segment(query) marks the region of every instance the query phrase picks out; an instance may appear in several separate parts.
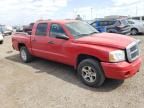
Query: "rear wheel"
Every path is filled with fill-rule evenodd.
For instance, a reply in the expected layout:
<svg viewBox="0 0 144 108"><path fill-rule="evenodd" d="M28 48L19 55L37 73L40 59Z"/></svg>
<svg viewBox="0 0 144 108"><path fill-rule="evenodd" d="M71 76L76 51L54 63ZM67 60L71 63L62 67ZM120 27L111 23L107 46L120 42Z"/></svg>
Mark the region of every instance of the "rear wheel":
<svg viewBox="0 0 144 108"><path fill-rule="evenodd" d="M87 85L93 87L97 87L101 86L104 82L105 78L103 71L98 61L93 59L86 59L81 62L80 63L78 67L78 74L80 78L82 81L83 82Z"/></svg>
<svg viewBox="0 0 144 108"><path fill-rule="evenodd" d="M138 30L134 28L132 29L131 30L131 35L137 35L138 34Z"/></svg>
<svg viewBox="0 0 144 108"><path fill-rule="evenodd" d="M27 63L31 61L32 60L32 56L29 52L27 48L25 46L21 46L23 47L20 47L20 57L23 62Z"/></svg>

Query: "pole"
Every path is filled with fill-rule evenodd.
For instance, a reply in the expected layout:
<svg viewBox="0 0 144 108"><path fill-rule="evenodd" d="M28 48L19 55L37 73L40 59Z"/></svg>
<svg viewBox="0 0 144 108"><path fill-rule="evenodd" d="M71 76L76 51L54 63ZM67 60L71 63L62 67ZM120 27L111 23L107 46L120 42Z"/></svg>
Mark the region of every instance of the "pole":
<svg viewBox="0 0 144 108"><path fill-rule="evenodd" d="M137 5L136 3L136 17L138 12L137 9L138 11Z"/></svg>
<svg viewBox="0 0 144 108"><path fill-rule="evenodd" d="M91 8L91 21L93 18L93 8Z"/></svg>

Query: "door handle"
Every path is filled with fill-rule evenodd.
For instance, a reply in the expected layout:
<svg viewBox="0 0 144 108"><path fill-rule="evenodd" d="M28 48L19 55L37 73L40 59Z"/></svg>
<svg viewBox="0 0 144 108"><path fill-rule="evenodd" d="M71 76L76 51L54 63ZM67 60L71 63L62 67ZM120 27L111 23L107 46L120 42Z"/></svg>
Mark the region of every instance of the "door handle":
<svg viewBox="0 0 144 108"><path fill-rule="evenodd" d="M54 44L54 42L52 41L47 42L50 44Z"/></svg>

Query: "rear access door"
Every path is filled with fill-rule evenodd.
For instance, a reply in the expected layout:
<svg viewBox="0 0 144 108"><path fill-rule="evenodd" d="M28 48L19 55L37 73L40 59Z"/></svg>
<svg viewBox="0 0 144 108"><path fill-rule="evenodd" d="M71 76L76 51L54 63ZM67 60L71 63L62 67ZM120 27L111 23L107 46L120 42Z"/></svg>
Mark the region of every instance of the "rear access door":
<svg viewBox="0 0 144 108"><path fill-rule="evenodd" d="M44 58L49 58L50 54L49 56L49 47L50 49L48 42L49 38L48 33L48 23L41 23L37 24L34 28L35 32L34 30L33 33L36 33L32 35L31 40L32 49L33 55Z"/></svg>

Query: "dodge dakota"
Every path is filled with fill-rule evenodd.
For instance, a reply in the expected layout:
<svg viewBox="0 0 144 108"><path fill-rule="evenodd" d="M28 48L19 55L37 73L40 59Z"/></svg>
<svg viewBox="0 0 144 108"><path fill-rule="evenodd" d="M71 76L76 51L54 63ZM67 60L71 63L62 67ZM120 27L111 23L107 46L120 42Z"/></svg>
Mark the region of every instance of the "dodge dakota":
<svg viewBox="0 0 144 108"><path fill-rule="evenodd" d="M86 23L81 21L71 20L42 20L34 23L31 34L23 33L17 33L13 34L12 39L12 45L15 50L20 51L20 56L23 62L27 63L31 61L33 57L38 57L58 62L66 64L74 67L78 74L78 75L82 82L89 86L93 87L97 87L101 86L104 82L106 78L110 78L114 79L123 80L133 76L140 70L141 60L139 52L139 41L131 37L123 35L110 33L100 33L90 25Z"/></svg>

